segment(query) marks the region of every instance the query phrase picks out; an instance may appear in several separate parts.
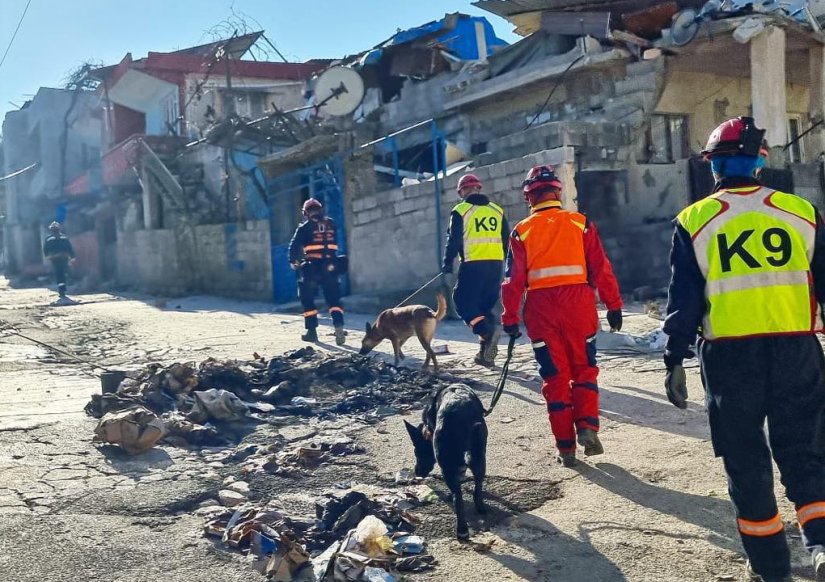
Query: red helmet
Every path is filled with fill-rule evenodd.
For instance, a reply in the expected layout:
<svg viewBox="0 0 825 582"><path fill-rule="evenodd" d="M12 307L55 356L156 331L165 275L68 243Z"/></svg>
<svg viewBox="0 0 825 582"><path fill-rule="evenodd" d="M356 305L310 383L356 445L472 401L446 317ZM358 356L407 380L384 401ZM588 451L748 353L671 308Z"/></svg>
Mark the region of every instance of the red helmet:
<svg viewBox="0 0 825 582"><path fill-rule="evenodd" d="M312 210L316 209L319 211L323 208L321 203L316 199L310 198L304 202L302 209L303 214L306 216Z"/></svg>
<svg viewBox="0 0 825 582"><path fill-rule="evenodd" d="M459 180L457 186L457 191L460 191L465 188L476 187L482 187L482 183L478 177L474 174L469 173L463 175Z"/></svg>
<svg viewBox="0 0 825 582"><path fill-rule="evenodd" d="M530 205L534 205L541 196L555 189L561 190L562 184L555 172L553 167L548 165L541 165L531 168L522 184L525 199Z"/></svg>
<svg viewBox="0 0 825 582"><path fill-rule="evenodd" d="M767 156L767 150L764 145L764 139L765 131L756 127L754 118L741 116L726 121L716 127L709 137L706 147L701 152L705 159L709 159L715 156L726 156L738 155L756 157L760 155Z"/></svg>

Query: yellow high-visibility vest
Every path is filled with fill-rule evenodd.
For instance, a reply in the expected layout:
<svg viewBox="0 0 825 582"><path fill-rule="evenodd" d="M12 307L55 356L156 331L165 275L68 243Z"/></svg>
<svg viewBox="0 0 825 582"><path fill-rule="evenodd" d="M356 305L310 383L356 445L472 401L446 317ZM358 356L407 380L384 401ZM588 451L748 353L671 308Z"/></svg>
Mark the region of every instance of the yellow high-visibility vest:
<svg viewBox="0 0 825 582"><path fill-rule="evenodd" d="M749 187L722 190L684 209L676 220L691 236L698 264L706 282L705 292L707 307L702 326L702 336L707 339L736 338L773 335L814 333L821 330L819 308L815 299L810 265L813 255L816 230L816 210L809 202L797 196L760 187Z"/></svg>
<svg viewBox="0 0 825 582"><path fill-rule="evenodd" d="M452 209L462 217L463 223L463 261L504 260L504 251L502 239L503 220L504 212L502 208L492 202L486 205L475 205L468 202L461 202Z"/></svg>

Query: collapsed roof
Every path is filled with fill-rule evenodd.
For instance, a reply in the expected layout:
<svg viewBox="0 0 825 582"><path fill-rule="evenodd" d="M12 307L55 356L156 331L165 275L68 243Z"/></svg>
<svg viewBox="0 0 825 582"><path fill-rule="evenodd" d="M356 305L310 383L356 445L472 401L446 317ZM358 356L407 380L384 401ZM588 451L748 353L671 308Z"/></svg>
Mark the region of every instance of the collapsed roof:
<svg viewBox="0 0 825 582"><path fill-rule="evenodd" d="M653 40L667 35L674 18L682 11L695 10L696 23L751 14L766 14L795 21L813 29L817 33L821 32L821 26L825 21L825 3L820 0L790 0L783 2L775 0L663 0L476 0L474 5L506 19L514 25L516 33L526 36L540 30L561 35L590 36L602 39L610 39L612 32L617 30L635 35L643 39Z"/></svg>

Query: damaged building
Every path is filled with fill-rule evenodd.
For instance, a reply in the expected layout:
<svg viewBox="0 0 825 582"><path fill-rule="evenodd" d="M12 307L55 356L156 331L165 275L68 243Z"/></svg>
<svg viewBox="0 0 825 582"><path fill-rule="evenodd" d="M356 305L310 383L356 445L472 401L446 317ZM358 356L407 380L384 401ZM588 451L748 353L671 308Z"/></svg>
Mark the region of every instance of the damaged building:
<svg viewBox="0 0 825 582"><path fill-rule="evenodd" d="M565 205L584 211L599 224L609 254L625 291L644 286L662 287L667 283L671 220L682 207L710 193L713 177L699 153L712 129L725 118L751 114L766 131L771 154L764 177L768 185L792 191L822 205L823 38L816 15L808 4L757 11L752 5L729 6L685 0L667 2L570 0L476 2L478 6L508 19L525 38L511 46L489 40L481 20L455 14L411 31L402 31L378 47L342 62L362 73L367 86L366 99L349 120L336 120L341 145L337 152L293 148L287 165L278 153L260 163L273 179L337 163L342 171L336 177L345 214L346 241L350 262L349 282L352 292L381 293L415 288L437 271L457 178L469 167L485 182L485 191L506 208L511 224L527 215L520 184L528 168L539 163L555 164L563 177Z"/></svg>
<svg viewBox="0 0 825 582"><path fill-rule="evenodd" d="M3 243L6 273L13 276L36 277L48 272L42 250L49 223L55 220L62 222L72 234L77 259L76 274L81 277L98 275L100 268L95 220L88 214L100 193L100 138L101 118L94 93L83 89L42 88L19 109L7 113L3 121L2 132L0 175L5 192L5 218L3 230Z"/></svg>
<svg viewBox="0 0 825 582"><path fill-rule="evenodd" d="M823 110L825 103L824 37L816 4L795 0L782 6L694 0L482 0L474 4L511 22L523 39L510 45L497 37L488 19L456 13L394 34L374 47L340 59L295 63L254 61L248 53L263 35L259 31L169 53L152 52L136 60L128 53L119 63L87 72L93 91L84 91L77 112L89 110L73 124L64 171L35 150L55 147L66 106L41 107L55 90L44 90L25 108L7 115L4 127L5 238L7 262L12 269L44 270L39 248L44 223L63 215L73 239L87 231L92 251L79 264L92 265L100 278L159 293L201 292L286 303L296 299L295 273L287 262L287 245L301 218L302 201L318 197L339 226L339 249L351 258L344 286L347 292L386 296L416 288L438 271L457 178L471 168L484 182L486 192L505 207L511 224L527 215L520 188L525 172L535 164L554 164L564 181L564 205L580 209L596 221L624 291L667 284L671 221L680 208L708 194L713 185L709 167L699 154L710 131L725 118L751 114L766 131L771 153L764 177L768 185L823 203ZM358 72L358 101L346 113L332 112L316 101L315 89L326 71Z"/></svg>
<svg viewBox="0 0 825 582"><path fill-rule="evenodd" d="M306 79L326 65L320 62L298 63L264 62L244 58L263 33L257 32L169 53L150 52L145 58L135 60L129 53L116 65L95 70L91 74L100 81L98 96L104 112L102 169L103 183L109 193L107 211L115 237L110 242L116 260L119 283L162 293L204 292L250 299L271 299L272 284L269 245L270 210L263 176L255 164L259 156L270 154L306 136L306 127L294 128L273 114L302 104Z"/></svg>

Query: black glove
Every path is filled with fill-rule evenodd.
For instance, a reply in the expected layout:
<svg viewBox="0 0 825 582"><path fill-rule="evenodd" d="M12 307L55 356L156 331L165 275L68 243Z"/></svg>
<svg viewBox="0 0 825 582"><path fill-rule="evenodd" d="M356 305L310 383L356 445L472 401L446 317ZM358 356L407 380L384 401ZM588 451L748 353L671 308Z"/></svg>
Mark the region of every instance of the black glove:
<svg viewBox="0 0 825 582"><path fill-rule="evenodd" d="M520 327L518 323L514 324L506 325L503 326L503 331L507 334L512 338L516 339L521 337Z"/></svg>
<svg viewBox="0 0 825 582"><path fill-rule="evenodd" d="M683 409L687 409L687 401L688 393L686 383L686 375L682 364L684 358L692 358L695 354L687 348L678 352L666 350L663 358L667 371L665 381L666 394L669 401L678 408Z"/></svg>
<svg viewBox="0 0 825 582"><path fill-rule="evenodd" d="M680 409L686 409L688 393L686 383L686 375L684 369L681 364L677 364L668 370L666 374L665 385L667 398L673 405Z"/></svg>
<svg viewBox="0 0 825 582"><path fill-rule="evenodd" d="M621 308L617 310L609 310L606 316L608 323L612 331L620 331L622 327L623 319Z"/></svg>
<svg viewBox="0 0 825 582"><path fill-rule="evenodd" d="M452 265L444 265L443 267L442 265L441 273L445 275L447 274L451 274L453 272L453 268Z"/></svg>

